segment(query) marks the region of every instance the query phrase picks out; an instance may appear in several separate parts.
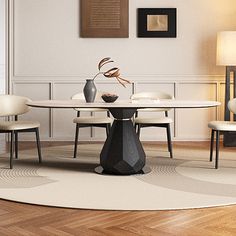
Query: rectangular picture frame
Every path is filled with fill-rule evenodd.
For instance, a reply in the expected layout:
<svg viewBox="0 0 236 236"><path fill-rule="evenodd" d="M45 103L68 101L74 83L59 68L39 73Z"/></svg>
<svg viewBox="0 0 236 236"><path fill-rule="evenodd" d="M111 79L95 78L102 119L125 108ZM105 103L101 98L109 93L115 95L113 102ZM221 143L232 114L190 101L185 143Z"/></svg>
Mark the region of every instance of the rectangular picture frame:
<svg viewBox="0 0 236 236"><path fill-rule="evenodd" d="M129 38L129 0L80 0L80 37L85 38Z"/></svg>
<svg viewBox="0 0 236 236"><path fill-rule="evenodd" d="M144 37L148 38L151 37L172 38L176 38L177 35L176 22L177 11L176 8L138 8L138 37Z"/></svg>

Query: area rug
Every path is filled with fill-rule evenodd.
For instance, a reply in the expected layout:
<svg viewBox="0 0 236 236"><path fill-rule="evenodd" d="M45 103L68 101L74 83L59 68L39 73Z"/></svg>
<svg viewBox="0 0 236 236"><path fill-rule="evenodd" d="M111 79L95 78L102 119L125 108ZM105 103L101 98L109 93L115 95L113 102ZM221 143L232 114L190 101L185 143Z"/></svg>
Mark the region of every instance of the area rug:
<svg viewBox="0 0 236 236"><path fill-rule="evenodd" d="M144 175L122 176L100 175L94 172L94 168L99 165L99 155L102 145L98 144L80 144L77 158L73 160L73 146L64 146L43 148L43 163L38 165L36 149L21 151L18 160L14 160L14 168L10 171L9 164L8 154L4 154L0 155L0 198L20 202L51 206L87 209L120 210L160 210L183 209L207 207L227 205L236 203L236 159L234 151L222 151L220 161L220 169L214 170L214 163L210 163L208 159L209 155L208 150L189 148L187 150L179 148L174 149L174 159L170 159L166 150L157 146L145 147L145 151L147 155L147 164L151 167L152 171Z"/></svg>

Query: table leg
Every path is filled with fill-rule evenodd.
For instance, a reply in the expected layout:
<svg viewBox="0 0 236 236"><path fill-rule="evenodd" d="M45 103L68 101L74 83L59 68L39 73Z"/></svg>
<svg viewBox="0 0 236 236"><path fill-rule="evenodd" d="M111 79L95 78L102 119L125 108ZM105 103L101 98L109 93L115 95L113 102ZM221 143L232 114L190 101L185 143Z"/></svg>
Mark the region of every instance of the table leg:
<svg viewBox="0 0 236 236"><path fill-rule="evenodd" d="M111 130L104 145L100 155L100 162L101 166L98 167L94 170L98 173L102 173L118 175L127 175L147 173L150 172L150 168L145 167L146 157L141 143L136 133L132 123L131 119L136 109L132 108L111 108L110 111L115 119L112 126Z"/></svg>

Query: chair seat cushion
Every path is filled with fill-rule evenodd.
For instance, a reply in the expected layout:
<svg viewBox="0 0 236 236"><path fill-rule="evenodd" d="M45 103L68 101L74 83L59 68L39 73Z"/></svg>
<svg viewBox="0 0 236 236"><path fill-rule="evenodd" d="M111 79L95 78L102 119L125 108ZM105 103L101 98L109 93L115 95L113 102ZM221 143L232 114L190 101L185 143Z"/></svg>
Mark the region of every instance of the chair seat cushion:
<svg viewBox="0 0 236 236"><path fill-rule="evenodd" d="M40 127L40 123L35 121L0 121L0 131L4 131L21 130L35 128L36 128Z"/></svg>
<svg viewBox="0 0 236 236"><path fill-rule="evenodd" d="M208 127L215 130L224 131L236 131L236 122L230 121L212 121L208 123Z"/></svg>
<svg viewBox="0 0 236 236"><path fill-rule="evenodd" d="M171 118L167 117L160 117L162 118L156 117L156 118L154 117L152 118L138 117L134 119L135 123L140 124L166 124L171 123L174 121Z"/></svg>
<svg viewBox="0 0 236 236"><path fill-rule="evenodd" d="M74 110L84 112L104 112L109 111L107 109L103 108L74 108Z"/></svg>
<svg viewBox="0 0 236 236"><path fill-rule="evenodd" d="M74 118L73 122L75 123L84 124L107 124L112 123L112 119L109 117L87 117L83 116L85 117L78 117Z"/></svg>

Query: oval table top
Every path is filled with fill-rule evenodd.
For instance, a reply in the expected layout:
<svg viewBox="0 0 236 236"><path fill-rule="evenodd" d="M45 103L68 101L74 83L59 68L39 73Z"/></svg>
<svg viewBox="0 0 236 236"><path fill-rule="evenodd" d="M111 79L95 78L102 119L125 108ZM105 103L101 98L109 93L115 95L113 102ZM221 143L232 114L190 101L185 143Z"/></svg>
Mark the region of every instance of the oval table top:
<svg viewBox="0 0 236 236"><path fill-rule="evenodd" d="M72 100L47 100L33 101L27 102L27 105L32 107L45 108L203 108L219 106L221 103L216 101L196 100L174 100L169 99L161 100L125 100L120 100L113 103L97 102L91 103L87 103L83 100L80 100L74 99Z"/></svg>

